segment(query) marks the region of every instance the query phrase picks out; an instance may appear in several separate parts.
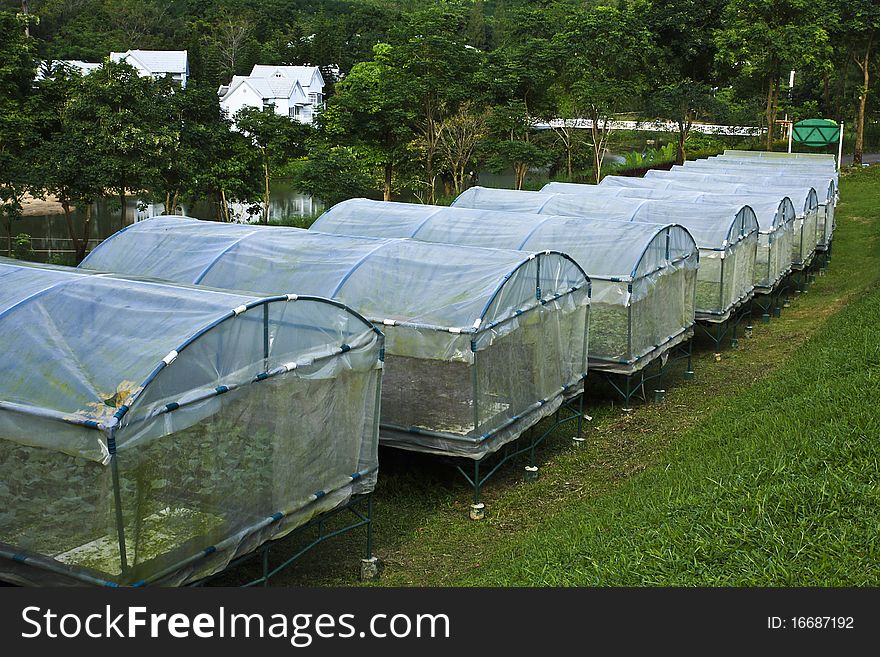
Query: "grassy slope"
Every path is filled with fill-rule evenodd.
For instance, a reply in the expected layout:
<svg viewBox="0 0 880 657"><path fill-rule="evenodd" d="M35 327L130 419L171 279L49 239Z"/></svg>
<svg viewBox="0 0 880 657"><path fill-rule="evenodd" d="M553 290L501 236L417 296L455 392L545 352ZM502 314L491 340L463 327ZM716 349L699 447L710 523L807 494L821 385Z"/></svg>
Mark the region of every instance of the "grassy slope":
<svg viewBox="0 0 880 657"><path fill-rule="evenodd" d="M567 427L539 451L541 475L537 483L523 483L519 467L506 467L485 490L488 517L479 523L467 520L470 493L459 478L435 459L383 450L375 511L375 551L386 563L381 585L542 584L880 583L875 537L880 535L878 495L878 347L880 335L880 166L850 175L843 183L834 258L828 273L770 324L755 324L754 336L715 364L705 341L695 361L696 380L673 382L664 403L643 405L624 416L611 401L592 401L586 448L572 450ZM352 585L363 543L362 534L350 534L326 543L276 580L277 585ZM235 584L246 572L222 580Z"/></svg>

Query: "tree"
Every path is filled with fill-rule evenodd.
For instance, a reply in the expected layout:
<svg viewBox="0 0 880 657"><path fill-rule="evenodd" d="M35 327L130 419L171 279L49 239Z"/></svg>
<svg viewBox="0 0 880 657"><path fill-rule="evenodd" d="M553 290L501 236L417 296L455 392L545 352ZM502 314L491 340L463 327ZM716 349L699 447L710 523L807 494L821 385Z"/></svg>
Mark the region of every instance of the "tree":
<svg viewBox="0 0 880 657"><path fill-rule="evenodd" d="M593 167L596 183L601 179L601 167L617 113L637 107L646 86L647 60L650 50L650 35L630 9L623 10L608 6L573 10L554 40L560 59L559 83L567 89L566 107L571 114L567 119L586 119L589 123L589 132L593 153Z"/></svg>
<svg viewBox="0 0 880 657"><path fill-rule="evenodd" d="M45 71L32 103L33 112L40 117L41 140L31 156L31 174L40 190L55 196L62 207L69 236L72 242L77 264L85 257L90 233L92 206L95 200L103 194L105 182L99 161L90 150L82 147L93 127L90 112L82 112L83 107L76 102L82 85L82 78L78 72L65 66L56 65ZM72 219L73 206L80 206L85 214L82 233L77 232Z"/></svg>
<svg viewBox="0 0 880 657"><path fill-rule="evenodd" d="M470 10L466 29L467 41L469 45L479 49L485 48L487 44L487 30L484 12L484 5L483 0L475 0Z"/></svg>
<svg viewBox="0 0 880 657"><path fill-rule="evenodd" d="M108 13L112 26L122 36L124 43L129 44L127 48L145 48L151 45L152 37L161 31L169 16L169 3L155 0L112 0L112 5Z"/></svg>
<svg viewBox="0 0 880 657"><path fill-rule="evenodd" d="M534 142L535 133L534 124L539 117L547 117L551 112L552 100L549 90L557 76L558 53L552 39L558 17L551 7L544 6L535 8L525 6L503 11L503 18L496 17L496 27L501 35L498 46L490 55L487 62L484 85L493 108L489 121L490 139L487 148L489 164L497 170L509 167L513 168L515 187L522 188L529 167L544 165L551 161L547 149Z"/></svg>
<svg viewBox="0 0 880 657"><path fill-rule="evenodd" d="M720 26L727 0L634 0L633 10L637 19L650 33L652 42L649 46L654 52L653 57L657 65L653 74L671 84L686 78L698 83L709 83L716 77L715 64L716 45L714 33Z"/></svg>
<svg viewBox="0 0 880 657"><path fill-rule="evenodd" d="M148 184L155 197L163 202L166 214L175 213L182 198L194 198L215 197L216 189L202 184L206 174L226 153L228 143L232 138L230 131L231 123L220 108L216 88L198 81L194 81L167 98L160 109L163 114L162 122L170 132L171 138L157 160L156 177Z"/></svg>
<svg viewBox="0 0 880 657"><path fill-rule="evenodd" d="M827 67L829 61L828 34L821 21L822 5L812 0L730 0L725 10L721 29L716 32L717 62L732 69L734 75L756 79L764 85L766 99L765 114L767 128L766 149L772 150L774 129L779 103L780 79L790 69Z"/></svg>
<svg viewBox="0 0 880 657"><path fill-rule="evenodd" d="M193 178L191 194L194 198L206 198L213 199L217 209L216 216L222 221L229 222L234 219L229 205L233 202L248 202L260 196L263 191L263 175L261 158L256 156L251 141L239 132L218 128L207 131L210 142L209 149L213 156L206 167L197 171Z"/></svg>
<svg viewBox="0 0 880 657"><path fill-rule="evenodd" d="M678 129L677 152L677 162L682 165L686 158L686 144L690 136L693 124L698 117L710 113L717 105L711 89L707 84L695 81L689 78L684 78L659 87L649 96L648 105L657 116L675 121Z"/></svg>
<svg viewBox="0 0 880 657"><path fill-rule="evenodd" d="M310 147L308 157L299 163L293 176L293 182L297 189L305 193L318 198L329 206L351 198L369 196L374 187L374 180L351 147L333 146L319 141Z"/></svg>
<svg viewBox="0 0 880 657"><path fill-rule="evenodd" d="M382 188L384 200L391 200L394 171L407 159L407 146L413 139L412 125L414 120L414 112L403 100L407 97L405 91L401 89L399 77L392 74L390 58L392 47L387 44L378 44L374 49L374 60L354 65L351 71L337 86L337 93L328 103L320 118L323 129L328 138L338 144L353 147L358 154L373 166L381 168L383 181Z"/></svg>
<svg viewBox="0 0 880 657"><path fill-rule="evenodd" d="M190 28L198 38L198 43L201 48L202 57L206 62L208 70L202 72L202 78L228 83L231 76L242 73L259 59L260 45L256 38L256 30L253 17L246 13L235 13L221 7L218 15L193 21Z"/></svg>
<svg viewBox="0 0 880 657"><path fill-rule="evenodd" d="M548 90L557 77L560 58L559 43L554 42L558 22L561 18L552 7L543 6L535 8L520 7L506 11L506 19L509 23L504 29L503 38L491 55L488 62L489 70L485 84L491 94L494 105L504 105L513 102L521 105L529 117L545 116L553 101Z"/></svg>
<svg viewBox="0 0 880 657"><path fill-rule="evenodd" d="M471 103L465 103L457 113L442 120L438 127L438 139L439 149L445 165L451 173L455 194L457 195L463 191L465 178L469 167L472 163L477 149L488 133L489 110L480 109Z"/></svg>
<svg viewBox="0 0 880 657"><path fill-rule="evenodd" d="M531 167L546 165L550 159L548 151L531 140L533 129L533 120L528 116L525 106L521 103L512 102L507 105L494 108L489 119L490 130L492 137L487 147L490 154L489 163L498 171L509 167L513 169L515 189L522 189L528 171Z"/></svg>
<svg viewBox="0 0 880 657"><path fill-rule="evenodd" d="M105 61L101 68L84 77L75 101L75 109L80 121L91 122L91 129L81 136L81 147L87 150L101 168L107 189L119 197L122 226L125 222L125 205L129 191L145 191L156 178L167 151L173 148L176 138L175 126L166 123L166 110L176 89L168 79L154 81L150 78L142 77L128 64Z"/></svg>
<svg viewBox="0 0 880 657"><path fill-rule="evenodd" d="M34 17L8 12L0 12L0 213L8 238L8 255L12 253L13 223L22 216L22 201L29 188L26 162L25 158L38 137L31 112L27 111L27 102L36 68L34 39L29 36L28 28L35 23Z"/></svg>
<svg viewBox="0 0 880 657"><path fill-rule="evenodd" d="M838 15L849 45L852 58L861 74L861 79L858 88L858 98L855 125L856 131L853 158L853 165L861 165L864 147L866 113L870 88L871 70L875 57L877 46L877 40L880 35L880 4L874 0L847 0Z"/></svg>
<svg viewBox="0 0 880 657"><path fill-rule="evenodd" d="M270 182L274 168L294 158L305 154L304 145L310 128L285 116L277 114L273 107L260 108L246 107L238 111L234 118L236 128L251 141L252 145L259 151L263 169L264 179L263 202L263 222L268 223L270 196Z"/></svg>
<svg viewBox="0 0 880 657"><path fill-rule="evenodd" d="M566 84L556 84L552 92L555 99L555 106L552 115L546 117L552 131L563 151L565 162L566 177L571 181L574 177L574 169L576 153L586 140L586 133L581 122L579 115L583 114L583 109L578 99L571 93L571 89Z"/></svg>
<svg viewBox="0 0 880 657"><path fill-rule="evenodd" d="M440 126L444 119L456 113L462 103L473 101L478 94L478 84L485 58L482 52L466 44L459 34L465 29L466 17L463 12L451 10L445 6L421 11L410 16L401 29L394 31L395 45L389 52L387 74L394 79L393 87L401 92L398 102L410 109L413 120L411 127L415 136L414 146L421 152L424 164L424 174L428 202L433 204L437 172L435 162L440 146Z"/></svg>
<svg viewBox="0 0 880 657"><path fill-rule="evenodd" d="M719 24L725 5L725 0L640 0L633 8L652 37L652 78L661 82L648 91L647 98L647 109L653 117L671 120L678 126L677 162L682 164L686 158L686 147L693 123L698 117L704 117L718 109L719 104L714 98L713 88L718 86L714 64L716 49L713 33Z"/></svg>
<svg viewBox="0 0 880 657"><path fill-rule="evenodd" d="M216 26L216 46L218 51L223 72L233 76L238 70L237 66L240 61L241 54L251 42L253 30L250 20L242 16L233 16L227 14L220 19Z"/></svg>

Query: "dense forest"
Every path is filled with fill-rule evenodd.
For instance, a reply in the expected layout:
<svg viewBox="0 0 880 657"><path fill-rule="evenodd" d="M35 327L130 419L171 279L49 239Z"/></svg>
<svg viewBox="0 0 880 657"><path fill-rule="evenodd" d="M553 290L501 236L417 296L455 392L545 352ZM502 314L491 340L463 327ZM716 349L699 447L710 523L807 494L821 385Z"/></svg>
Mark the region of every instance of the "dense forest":
<svg viewBox="0 0 880 657"><path fill-rule="evenodd" d="M760 146L781 149L777 119L825 116L846 124L855 161L876 141L879 2L868 0L540 0L411 0L1 0L0 5L0 211L10 238L25 195L54 195L66 209L84 207L99 196L124 197L136 189L174 209L183 198L212 199L219 219L227 219L230 200L257 200L267 209L270 178L286 176L304 191L331 203L357 194L392 197L404 188L425 202L461 191L479 170L511 171L518 187L531 167L549 167L558 178L588 180L602 175L605 150L614 144L613 118L666 119L678 126L670 138L671 157L678 160L713 144L690 129L695 121L771 127ZM255 63L320 65L329 84L327 104L314 127L301 125L267 111L245 110L233 117L223 116L216 89L234 74L246 74ZM100 71L84 77L51 63L65 58L104 62L110 52L137 48L188 50L192 78L184 91L166 81L140 78L127 65L106 63ZM535 122L554 118L592 119L592 130L559 126L536 132ZM791 70L797 71L793 88L788 87ZM46 74L34 82L39 65Z"/></svg>

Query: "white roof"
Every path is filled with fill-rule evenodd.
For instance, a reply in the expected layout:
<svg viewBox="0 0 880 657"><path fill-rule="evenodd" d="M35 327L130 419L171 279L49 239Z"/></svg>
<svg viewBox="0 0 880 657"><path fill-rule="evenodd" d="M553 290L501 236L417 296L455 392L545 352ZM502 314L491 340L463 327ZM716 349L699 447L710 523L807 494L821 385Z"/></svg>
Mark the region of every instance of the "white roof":
<svg viewBox="0 0 880 657"><path fill-rule="evenodd" d="M36 75L36 80L41 80L45 77L46 65L50 63L54 67L64 65L76 70L82 75L87 75L101 66L100 63L87 62L80 60L52 60L51 62L47 61L41 62Z"/></svg>
<svg viewBox="0 0 880 657"><path fill-rule="evenodd" d="M133 65L138 65L142 68L152 73L188 73L187 50L176 51L129 50L123 53L111 52L110 57L111 61L118 62L124 60Z"/></svg>
<svg viewBox="0 0 880 657"><path fill-rule="evenodd" d="M314 82L319 86L323 87L325 83L319 68L315 66L262 65L256 64L253 68L250 75L253 78L273 78L277 77L297 79L302 87L310 87Z"/></svg>
<svg viewBox="0 0 880 657"><path fill-rule="evenodd" d="M55 64L64 64L79 69L85 74L86 74L101 67L101 63L89 62L78 60L58 60L52 63Z"/></svg>
<svg viewBox="0 0 880 657"><path fill-rule="evenodd" d="M222 95L221 102L243 84L247 84L250 88L264 100L273 99L293 99L303 103L307 103L307 97L298 80L284 77L280 78L271 77L267 78L244 76L234 76L227 88L221 87L220 91Z"/></svg>

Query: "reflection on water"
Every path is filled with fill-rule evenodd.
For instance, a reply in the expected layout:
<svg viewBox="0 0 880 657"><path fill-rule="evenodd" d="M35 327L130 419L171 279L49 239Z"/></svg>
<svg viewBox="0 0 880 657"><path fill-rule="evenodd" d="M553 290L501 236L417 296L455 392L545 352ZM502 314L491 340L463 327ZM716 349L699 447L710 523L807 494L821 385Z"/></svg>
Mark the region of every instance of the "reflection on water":
<svg viewBox="0 0 880 657"><path fill-rule="evenodd" d="M126 225L160 215L165 211L163 203L149 203L130 196L126 201L125 222L120 215L118 199L110 198L100 200L94 205L88 235L89 249ZM13 236L23 233L29 234L38 260L48 260L54 253L72 252L72 245L63 213L24 217L13 224ZM300 193L285 182L274 182L270 190L269 221L278 221L294 217L314 217L326 208L321 201ZM193 203L182 204L177 210L184 215L219 221L219 209L216 202L206 199ZM262 221L262 203L259 199L254 204L230 203L231 215L236 222L253 223ZM515 185L512 172L500 174L482 172L476 179L477 184L489 187L511 188ZM550 179L546 167L529 170L525 182L525 188L538 189ZM83 233L84 213L76 210L72 218L77 236L81 237ZM398 198L403 201L417 201L415 194L404 192ZM0 252L5 253L6 242L4 238L0 243ZM437 193L442 196L444 191L439 183ZM610 153L605 159L617 157Z"/></svg>
<svg viewBox="0 0 880 657"><path fill-rule="evenodd" d="M108 237L126 225L163 214L164 203L150 203L131 197L126 200L124 225L120 215L118 199L101 199L93 207L88 236L90 247ZM23 233L31 235L33 248L38 252L66 251L72 248L64 214L27 216L13 223L13 236ZM284 183L276 183L270 189L269 221L279 221L289 217L303 217L314 216L323 211L324 207L320 200L301 194ZM262 201L256 204L230 203L230 211L235 221L248 223L262 221ZM190 204L182 204L177 210L184 215L213 220L218 219L218 209L215 203L208 201L201 201ZM76 235L81 238L83 234L85 214L82 210L76 210L72 218ZM4 238L2 245L4 252L6 245Z"/></svg>

